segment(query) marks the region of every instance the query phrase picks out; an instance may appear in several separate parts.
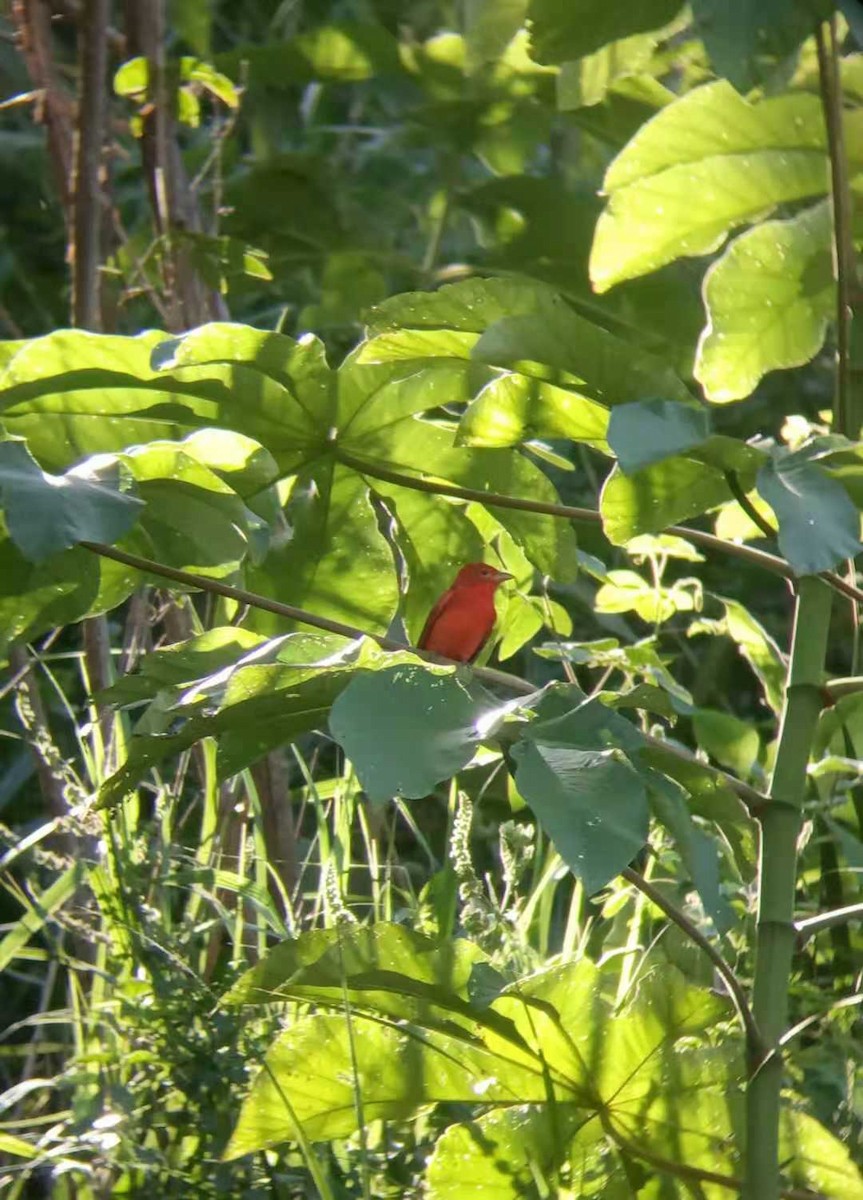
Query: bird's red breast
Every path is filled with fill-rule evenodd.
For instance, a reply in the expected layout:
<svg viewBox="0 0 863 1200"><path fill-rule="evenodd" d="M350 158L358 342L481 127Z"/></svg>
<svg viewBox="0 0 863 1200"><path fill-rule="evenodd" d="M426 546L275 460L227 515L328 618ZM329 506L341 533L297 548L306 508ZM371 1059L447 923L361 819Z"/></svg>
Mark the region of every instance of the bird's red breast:
<svg viewBox="0 0 863 1200"><path fill-rule="evenodd" d="M496 618L494 597L497 586L513 576L484 563L471 563L461 568L452 584L437 601L428 618L418 641L418 647L460 662L471 662L480 651L491 634Z"/></svg>

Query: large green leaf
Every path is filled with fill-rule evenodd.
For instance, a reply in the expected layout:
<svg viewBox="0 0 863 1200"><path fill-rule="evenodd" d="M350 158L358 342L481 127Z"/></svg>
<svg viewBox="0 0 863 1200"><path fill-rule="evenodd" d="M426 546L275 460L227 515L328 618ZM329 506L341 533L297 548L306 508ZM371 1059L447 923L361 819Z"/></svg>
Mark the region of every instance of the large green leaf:
<svg viewBox="0 0 863 1200"><path fill-rule="evenodd" d="M552 296L536 314L521 314L502 318L485 330L471 352L472 358L500 367L512 367L524 361L526 373L542 378L549 376L548 367L565 373L553 381L571 386L576 393L609 406L643 398L646 394L658 392L676 400L689 401L691 397L684 385L662 360L626 344L623 340L577 314L562 301Z"/></svg>
<svg viewBox="0 0 863 1200"><path fill-rule="evenodd" d="M697 446L706 440L710 433L710 415L705 410L659 399L634 402L614 409L610 416L607 436L610 449L617 457L621 470L627 474Z"/></svg>
<svg viewBox="0 0 863 1200"><path fill-rule="evenodd" d="M183 443L157 442L131 449L119 458L136 482L139 493L146 506L138 525L124 540L124 546L146 557L189 571L218 578L234 573L249 551L249 523L256 524L256 520L230 486L217 474L185 451Z"/></svg>
<svg viewBox="0 0 863 1200"><path fill-rule="evenodd" d="M602 445L608 407L658 393L685 402L692 399L682 382L663 360L630 344L573 311L551 288L532 282L494 279L450 285L433 294L412 294L386 302L370 315L374 336L358 351L359 362L380 362L422 358L467 358L500 370L484 373L465 374L465 384L477 394L460 427L460 442L471 445L511 445L536 437L566 437Z"/></svg>
<svg viewBox="0 0 863 1200"><path fill-rule="evenodd" d="M647 839L649 815L644 781L626 755L640 751L643 741L639 732L622 717L595 700L567 707L568 690L549 693L540 703L537 714L511 752L516 765L516 786L552 839L560 855L592 894L620 872L641 849Z"/></svg>
<svg viewBox="0 0 863 1200"><path fill-rule="evenodd" d="M462 1030L470 1034L477 1029L477 1008L474 999L477 980L491 969L485 954L475 944L462 938L442 942L400 925L379 922L370 927L348 926L308 931L271 949L262 961L244 974L223 999L226 1005L268 1005L290 1000L343 1011L346 1000L352 1010L400 1021L412 1021L444 1031ZM491 1036L516 1041L514 1023L504 1013L484 1012L483 1025Z"/></svg>
<svg viewBox="0 0 863 1200"><path fill-rule="evenodd" d="M544 975L535 976L508 990L486 1008L476 1007L472 1015L465 1002L470 980L454 962L453 947L393 936L383 928L385 942L377 952L368 933L361 938L360 955L356 953L357 933L346 932L343 950L327 947L328 966L321 972L318 962L306 971L299 961L297 996L304 995L303 978L323 977L330 995L311 992L338 1012L331 1015L319 1013L295 1022L274 1044L244 1103L226 1157L234 1157L295 1137L297 1121L312 1140L352 1134L359 1122L357 1097L361 1098L363 1117L406 1118L427 1104L447 1100L486 1104L584 1100L588 1082L577 1052L566 1054L566 1063L545 1061L544 1047L537 1044L537 1026L563 1049L568 1043L561 1024L595 1041L598 1021L587 1024L584 1019L596 994L596 972L589 963L572 964L551 973L551 995ZM295 948L298 959L303 945L315 939L314 953L323 958L320 934L303 934ZM344 1014L345 991L336 987L339 960L351 1015ZM575 1007L585 1008L578 1027ZM578 1078L567 1077L568 1066L573 1065ZM558 1011L549 1012L556 997ZM282 1098L290 1095L290 1111Z"/></svg>
<svg viewBox="0 0 863 1200"><path fill-rule="evenodd" d="M298 478L284 516L291 533L269 552L264 562L247 570L248 585L257 593L357 627L365 632L385 633L397 611L399 594L391 547L381 531L366 481L359 474L324 456ZM258 611L249 617L256 631L271 635L286 629L286 620Z"/></svg>
<svg viewBox="0 0 863 1200"><path fill-rule="evenodd" d="M457 436L459 445L474 447L502 447L518 445L536 437L573 439L604 449L608 414L604 407L585 396L526 375L510 372L496 376L487 384L468 407L460 423Z"/></svg>
<svg viewBox="0 0 863 1200"><path fill-rule="evenodd" d="M393 659L374 647L365 648L329 634L290 634L256 646L213 675L160 691L141 718L131 739L126 760L102 786L99 797L100 804L107 807L120 801L153 767L205 737L219 738L218 765L222 777L232 776L272 749L310 730L322 728L333 701L352 676L357 664L392 663Z"/></svg>
<svg viewBox="0 0 863 1200"><path fill-rule="evenodd" d="M190 367L242 364L277 383L290 394L290 403L283 405L285 397L278 397L278 417L286 423L286 431L301 437L317 426L331 412L333 378L327 364L324 347L318 339L308 335L297 341L282 334L231 323L210 323L177 338L162 342L154 349L151 361L159 370L171 372ZM263 385L259 384L259 403L268 399Z"/></svg>
<svg viewBox="0 0 863 1200"><path fill-rule="evenodd" d="M452 1020L470 1013L470 981L477 963L486 963L486 957L476 945L461 938L443 943L405 926L379 922L370 927L357 926L312 930L272 948L260 962L244 973L222 1000L226 1005L269 1004L284 1000L313 1001L341 1008L346 990L351 1004L397 1017L415 1017L419 1011L415 1001L425 1005L425 1020L433 1008L446 1010L446 1019Z"/></svg>
<svg viewBox="0 0 863 1200"><path fill-rule="evenodd" d="M683 808L679 784L686 794L692 813L721 827L744 864L751 861L746 810L725 781L706 765L693 758L682 757L655 740L648 743L640 731L624 717L596 699L587 701L574 686L554 685L543 692L533 720L525 728L523 739L514 750L529 743L603 755L598 766L610 760L625 764L637 771L642 790L632 787L631 778L620 776L634 798L629 806L621 794L614 810L624 825L621 837L611 847L619 868L627 864L621 860L628 848L630 859L636 851L631 848L644 827L646 805L643 788L650 796L653 813L667 828L675 842L707 909L721 928L728 919L723 900L717 894L714 847L711 842L712 864L706 856L707 842ZM584 815L591 837L603 838L603 826L592 809ZM567 798L558 808L565 817L574 804L578 809L591 793L588 786L580 797ZM579 829L567 825L562 834L578 854L580 847ZM537 816L545 825L545 800L539 792ZM537 777L541 780L547 769L533 757ZM577 772L590 764L583 759L572 763ZM533 807L535 800L523 793ZM581 779L576 777L576 792Z"/></svg>
<svg viewBox="0 0 863 1200"><path fill-rule="evenodd" d="M564 1162L570 1162L581 1187L607 1179L608 1152L600 1122L591 1119L591 1114L576 1106L556 1104L552 1113L547 1106L519 1105L496 1109L471 1121L450 1125L436 1142L426 1173L426 1194L430 1200L463 1200L466 1195L481 1196L486 1200L538 1200L543 1193L538 1189L552 1180Z"/></svg>
<svg viewBox="0 0 863 1200"><path fill-rule="evenodd" d="M237 432L220 429L204 428L184 438L180 446L184 454L201 463L230 485L231 489L241 496L256 504L263 504L263 494L278 477L279 469L271 454L255 440Z"/></svg>
<svg viewBox="0 0 863 1200"><path fill-rule="evenodd" d="M531 52L536 61L559 63L586 55L617 39L656 29L669 23L681 9L680 0L531 0L528 12L531 29Z"/></svg>
<svg viewBox="0 0 863 1200"><path fill-rule="evenodd" d="M406 414L401 420L386 420L394 401L400 408L428 403L430 378L422 371L414 371L410 378L382 388L371 404L365 407L341 444L354 457L369 465L367 484L375 489L375 465L426 481L438 479L483 492L496 493L556 503L558 496L548 477L526 456L507 450L472 450L455 446L453 433L437 424L417 420ZM575 537L571 525L554 517L512 509L496 508L490 500L488 507L498 521L511 535L530 560L541 572L561 581L574 578L577 571Z"/></svg>
<svg viewBox="0 0 863 1200"><path fill-rule="evenodd" d="M113 543L127 533L141 515L144 501L124 488L116 463L97 471L84 465L59 477L44 473L20 439L0 441L0 498L10 536L26 558L33 562L40 562L82 541Z"/></svg>
<svg viewBox="0 0 863 1200"><path fill-rule="evenodd" d="M114 452L158 439L179 439L198 429L214 426L239 431L268 448L284 473L307 459L325 439L330 379L319 345L311 339L299 344L281 335L263 333L241 325L217 324L204 327L176 340L152 332L133 338L96 335L80 331L62 331L25 343L9 361L0 377L0 412L7 431L26 437L36 457L49 468L63 467L80 458L101 452Z"/></svg>
<svg viewBox="0 0 863 1200"><path fill-rule="evenodd" d="M458 1181L505 1200L529 1194L539 1165L547 1182L567 1158L586 1167L599 1188L617 1164L607 1156L621 1136L641 1150L648 1164L661 1146L662 1158L675 1162L668 1143L685 1141L689 1165L727 1169L736 1151L729 1111L736 1103L743 1074L738 1042L717 1039L728 1003L708 991L692 987L673 969L647 975L622 1009L613 1004L615 969L598 970L587 960L565 962L511 983L486 1005L470 1005L471 981L480 961L472 947L429 942L406 930L380 925L374 930L313 931L274 951L233 990L230 1001L314 1000L328 1010L296 1019L275 1042L242 1107L226 1156L232 1158L305 1135L313 1140L347 1136L368 1119L408 1119L427 1105L444 1100L492 1107L478 1122L454 1128L440 1145L428 1179L437 1196L456 1196L453 1153L460 1147ZM694 1095L695 1067L701 1061L700 1098ZM581 1124L600 1112L603 1116L582 1133ZM485 1130L489 1139L470 1137Z"/></svg>
<svg viewBox="0 0 863 1200"><path fill-rule="evenodd" d="M423 667L399 666L367 674L358 674L334 703L329 720L330 731L353 764L363 788L374 802L397 796L419 798L430 794L439 783L460 771L472 759L480 740L476 722L496 705L490 697L484 699L454 675L435 673Z"/></svg>
<svg viewBox="0 0 863 1200"><path fill-rule="evenodd" d="M813 574L830 569L844 559L853 558L860 550L860 515L844 488L829 476L823 468L809 459L804 450L792 453L779 453L762 466L757 477L758 492L772 508L779 522L778 537L780 549L794 569L801 574Z"/></svg>
<svg viewBox="0 0 863 1200"><path fill-rule="evenodd" d="M704 255L718 248L729 230L740 224L762 218L777 204L823 194L826 188L824 127L819 98L806 94L785 94L749 104L724 80L695 89L661 111L643 127L610 166L603 185L611 199L597 226L591 261L591 278L600 292L618 282L649 272L678 257ZM849 146L861 144L849 129ZM848 116L856 131L857 114Z"/></svg>
<svg viewBox="0 0 863 1200"><path fill-rule="evenodd" d="M564 861L583 883L588 894L596 892L618 874L634 858L647 840L648 814L644 784L635 770L612 751L582 750L559 746L551 746L533 740L515 746L512 753L518 767L515 779L519 793L531 807Z"/></svg>
<svg viewBox="0 0 863 1200"><path fill-rule="evenodd" d="M617 464L607 477L601 493L600 504L605 534L614 544L624 544L642 533L658 533L672 525L718 507L732 497L724 473L690 457L680 456L664 460L626 476Z"/></svg>
<svg viewBox="0 0 863 1200"><path fill-rule="evenodd" d="M705 275L704 292L709 321L699 345L695 371L709 401L726 403L749 395L767 371L801 365L813 357L823 344L827 323L836 306L831 253L831 220L829 202L823 201L789 219L765 222L739 236Z"/></svg>
<svg viewBox="0 0 863 1200"><path fill-rule="evenodd" d="M786 57L810 35L817 22L828 18L834 6L831 0L736 0L732 6L724 0L691 0L695 30L703 39L716 73L727 78L743 92L769 79L770 72L776 69L777 61Z"/></svg>
<svg viewBox="0 0 863 1200"><path fill-rule="evenodd" d="M354 1012L349 1026L343 1015L317 1014L295 1020L267 1053L264 1070L256 1077L224 1156L230 1159L296 1138L293 1116L311 1140L328 1140L353 1134L360 1123L359 1112L364 1121L405 1119L426 1104L449 1101L470 1101L476 1098L474 1087L480 1080L489 1081L483 1102L513 1103L523 1099L544 1100L545 1084L538 1063L533 1070L512 1062L464 1036L428 1029L405 1022L389 1025Z"/></svg>

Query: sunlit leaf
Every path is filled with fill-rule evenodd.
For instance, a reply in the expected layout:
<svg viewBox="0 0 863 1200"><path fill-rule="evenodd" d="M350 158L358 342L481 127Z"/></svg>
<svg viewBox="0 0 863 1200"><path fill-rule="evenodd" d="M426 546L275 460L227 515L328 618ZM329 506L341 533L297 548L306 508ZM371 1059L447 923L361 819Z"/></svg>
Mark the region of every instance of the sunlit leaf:
<svg viewBox="0 0 863 1200"><path fill-rule="evenodd" d="M708 254L719 247L732 227L767 216L777 204L823 194L826 188L824 127L819 98L805 94L783 94L750 104L722 80L689 92L648 121L610 166L603 185L611 199L597 226L591 261L591 278L600 292L621 281L652 271L678 257ZM858 144L849 131L850 144Z"/></svg>
<svg viewBox="0 0 863 1200"><path fill-rule="evenodd" d="M825 201L789 219L764 222L737 238L706 274L704 290L709 322L699 344L695 371L708 399L722 403L748 396L764 374L771 370L802 365L815 355L823 343L828 320L835 310L835 289L831 257L831 222L829 204Z"/></svg>

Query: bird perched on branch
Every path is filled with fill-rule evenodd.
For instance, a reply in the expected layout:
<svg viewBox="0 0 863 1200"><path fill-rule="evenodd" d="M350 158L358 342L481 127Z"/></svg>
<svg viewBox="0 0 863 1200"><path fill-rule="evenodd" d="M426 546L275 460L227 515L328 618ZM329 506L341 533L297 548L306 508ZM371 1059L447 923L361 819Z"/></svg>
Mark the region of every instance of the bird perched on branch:
<svg viewBox="0 0 863 1200"><path fill-rule="evenodd" d="M494 599L496 589L513 575L483 563L470 563L460 569L453 583L440 597L432 609L418 641L418 647L460 662L471 662L476 658L491 634L496 618Z"/></svg>

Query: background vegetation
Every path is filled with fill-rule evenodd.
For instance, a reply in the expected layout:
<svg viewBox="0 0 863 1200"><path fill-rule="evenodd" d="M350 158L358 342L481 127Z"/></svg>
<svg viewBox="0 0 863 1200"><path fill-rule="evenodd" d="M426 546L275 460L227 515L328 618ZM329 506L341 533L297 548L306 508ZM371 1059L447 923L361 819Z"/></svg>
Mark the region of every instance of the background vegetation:
<svg viewBox="0 0 863 1200"><path fill-rule="evenodd" d="M11 1197L168 1196L607 1198L863 1196L863 1095L860 1040L863 802L858 555L863 497L856 199L863 173L863 35L856 0L737 0L409 0L133 0L14 0L2 20L0 137L0 652L0 923L0 1188ZM515 576L500 595L496 667L432 663L408 648L460 564L484 558Z"/></svg>

